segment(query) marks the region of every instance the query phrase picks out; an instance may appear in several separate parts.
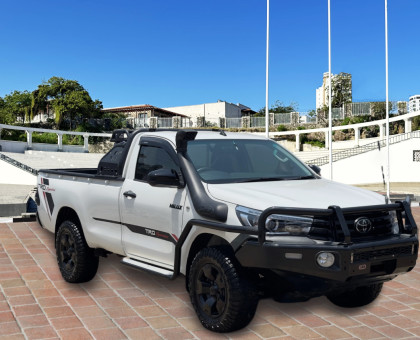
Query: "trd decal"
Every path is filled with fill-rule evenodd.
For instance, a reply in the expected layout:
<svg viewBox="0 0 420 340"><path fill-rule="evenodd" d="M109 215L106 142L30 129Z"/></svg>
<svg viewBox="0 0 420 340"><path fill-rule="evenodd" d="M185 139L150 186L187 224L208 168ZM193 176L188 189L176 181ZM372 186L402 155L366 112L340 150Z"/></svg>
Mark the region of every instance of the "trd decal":
<svg viewBox="0 0 420 340"><path fill-rule="evenodd" d="M137 233L156 238L162 239L172 243L175 244L177 243L177 239L176 236L165 232L163 232L156 230L136 225L126 224L122 224L124 225L131 231L135 233Z"/></svg>
<svg viewBox="0 0 420 340"><path fill-rule="evenodd" d="M178 238L176 235L167 233L152 229L136 225L122 223L115 221L109 220L93 217L94 220L111 223L117 224L121 224L127 227L130 231L147 236L161 239L172 243L175 244L178 242Z"/></svg>
<svg viewBox="0 0 420 340"><path fill-rule="evenodd" d="M54 188L50 188L49 185L49 180L45 178L42 178L41 176L41 184L38 185L41 190L45 192L45 191L50 192L54 192L55 190Z"/></svg>

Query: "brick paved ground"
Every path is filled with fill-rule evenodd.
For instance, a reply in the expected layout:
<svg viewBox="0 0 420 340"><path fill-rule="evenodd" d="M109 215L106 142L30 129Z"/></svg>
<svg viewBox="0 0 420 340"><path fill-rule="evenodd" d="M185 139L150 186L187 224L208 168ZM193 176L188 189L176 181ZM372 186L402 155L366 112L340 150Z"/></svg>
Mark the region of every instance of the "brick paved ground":
<svg viewBox="0 0 420 340"><path fill-rule="evenodd" d="M214 334L204 329L197 320L184 287L184 277L171 281L127 268L119 264L119 259L115 256L100 260L98 275L90 283L75 285L64 282L58 270L54 254L53 235L41 229L37 223L2 223L0 227L0 339L45 339L49 338L76 339L174 339L205 338L256 339L265 338L292 339L348 339L352 338L371 339L420 339L420 267L415 268L412 272L386 284L380 297L372 304L364 308L346 309L336 307L323 297L302 303L282 304L269 300L260 301L255 318L249 326L241 331L225 335ZM420 226L420 207L414 210L416 221Z"/></svg>

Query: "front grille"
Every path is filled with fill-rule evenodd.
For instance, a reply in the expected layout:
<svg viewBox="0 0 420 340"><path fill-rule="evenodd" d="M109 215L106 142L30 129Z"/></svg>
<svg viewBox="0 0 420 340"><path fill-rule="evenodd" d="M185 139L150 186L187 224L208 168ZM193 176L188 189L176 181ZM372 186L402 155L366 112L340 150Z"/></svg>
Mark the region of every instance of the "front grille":
<svg viewBox="0 0 420 340"><path fill-rule="evenodd" d="M392 226L393 218L388 211L378 211L380 212L357 214L343 214L352 239L354 241L375 237L387 236L392 234ZM343 241L344 239L344 234L337 219L333 220L323 220L317 219L314 223L310 232L309 236L318 239L325 239ZM370 220L371 228L366 232L361 232L356 229L355 225L355 221L362 216Z"/></svg>
<svg viewBox="0 0 420 340"><path fill-rule="evenodd" d="M371 236L383 236L388 235L392 233L392 218L388 211L383 212L379 212L364 214L348 214L344 215L346 222L351 235L352 239L363 238ZM370 220L371 224L371 230L365 233L358 231L355 226L355 221L361 217L365 217Z"/></svg>
<svg viewBox="0 0 420 340"><path fill-rule="evenodd" d="M355 263L360 262L364 262L391 256L395 258L405 255L412 255L412 246L406 246L402 247L397 247L385 249L368 251L364 252L356 253L353 256L353 262Z"/></svg>

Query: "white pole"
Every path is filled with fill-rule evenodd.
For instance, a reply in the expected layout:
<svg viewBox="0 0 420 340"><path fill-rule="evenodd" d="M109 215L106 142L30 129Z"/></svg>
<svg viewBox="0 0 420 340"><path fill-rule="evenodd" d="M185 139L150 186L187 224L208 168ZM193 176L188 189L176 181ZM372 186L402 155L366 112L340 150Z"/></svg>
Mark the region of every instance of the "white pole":
<svg viewBox="0 0 420 340"><path fill-rule="evenodd" d="M270 1L268 0L267 1L267 17L266 24L267 22L266 35L266 104L265 102L266 110L265 112L266 116L266 137L269 138L269 110L268 106L269 98L269 5Z"/></svg>
<svg viewBox="0 0 420 340"><path fill-rule="evenodd" d="M331 71L331 15L330 0L328 0L328 47L329 69L329 122L328 141L329 147L329 159L330 177L331 181L333 178L333 169L332 162L333 164L332 153L332 100Z"/></svg>
<svg viewBox="0 0 420 340"><path fill-rule="evenodd" d="M388 84L388 19L387 0L385 0L385 51L386 85L386 135L387 157L387 178L386 182L387 186L387 194L388 202L390 199L390 152L389 137L390 139L389 132L389 107Z"/></svg>

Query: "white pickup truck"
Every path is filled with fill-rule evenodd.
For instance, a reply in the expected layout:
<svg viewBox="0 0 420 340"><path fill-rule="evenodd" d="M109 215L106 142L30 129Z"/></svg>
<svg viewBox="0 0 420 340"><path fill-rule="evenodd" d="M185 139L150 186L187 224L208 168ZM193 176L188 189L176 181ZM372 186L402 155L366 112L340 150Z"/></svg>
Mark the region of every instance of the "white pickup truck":
<svg viewBox="0 0 420 340"><path fill-rule="evenodd" d="M64 280L75 283L91 280L96 274L99 256L114 253L122 256L122 263L174 279L184 273L192 304L203 326L215 332L228 332L242 328L252 320L260 297L270 296L279 301L303 301L316 296L326 295L334 304L347 307L361 306L372 302L380 293L383 283L414 268L418 251L417 227L407 201L388 205L381 195L324 179L272 140L251 135L213 130L163 130L143 129L135 131L116 130L113 134L114 148L102 158L97 169L40 170L38 177L38 219L41 226L54 233L58 264Z"/></svg>

